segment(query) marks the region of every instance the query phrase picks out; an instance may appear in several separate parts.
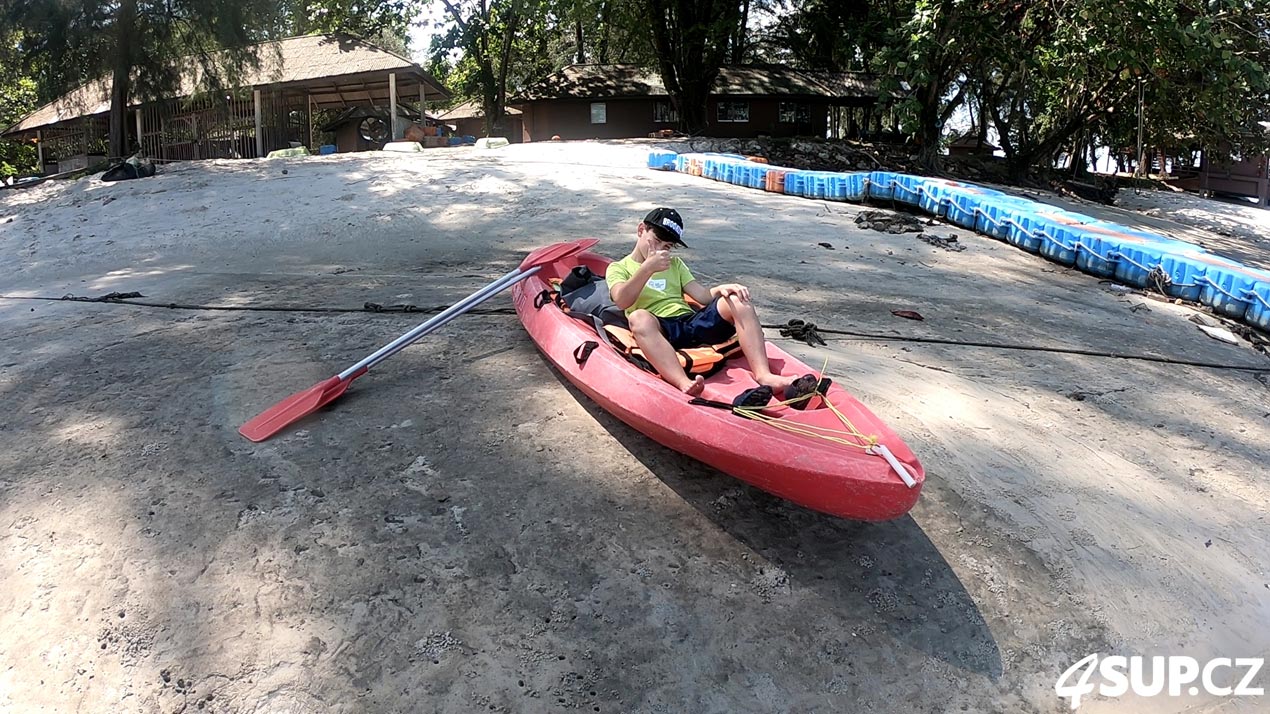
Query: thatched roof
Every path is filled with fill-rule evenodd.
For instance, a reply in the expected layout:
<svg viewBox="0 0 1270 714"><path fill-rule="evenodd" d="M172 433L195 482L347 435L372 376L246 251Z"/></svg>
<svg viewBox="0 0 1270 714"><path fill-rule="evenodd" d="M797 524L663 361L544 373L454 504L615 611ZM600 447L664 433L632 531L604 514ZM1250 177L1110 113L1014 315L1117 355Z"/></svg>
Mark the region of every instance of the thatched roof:
<svg viewBox="0 0 1270 714"><path fill-rule="evenodd" d="M484 110L480 102L474 100L460 104L438 116L439 121L451 121L461 119L484 118ZM508 116L517 116L523 114L520 110L510 106L505 108Z"/></svg>
<svg viewBox="0 0 1270 714"><path fill-rule="evenodd" d="M843 73L804 71L776 65L724 66L712 87L711 94L718 96L761 96L824 97L832 99L874 99L879 93L876 76L863 73ZM518 103L561 98L584 99L661 96L669 96L658 72L631 64L575 64L567 67L531 87L514 100Z"/></svg>
<svg viewBox="0 0 1270 714"><path fill-rule="evenodd" d="M399 96L410 98L405 90L423 85L429 97L449 98L450 94L437 80L412 61L350 35L332 34L301 36L256 44L259 66L248 70L235 84L242 87L288 86L311 89L319 105L343 106L351 102L381 99L387 96L387 72L397 73ZM105 113L110 109L110 79L104 77L87 84L36 110L5 131L3 135L25 132L71 119ZM181 87L168 98L187 97L195 94L202 84L202 74L196 66L191 66L182 78ZM130 106L139 106L145 101L135 97Z"/></svg>

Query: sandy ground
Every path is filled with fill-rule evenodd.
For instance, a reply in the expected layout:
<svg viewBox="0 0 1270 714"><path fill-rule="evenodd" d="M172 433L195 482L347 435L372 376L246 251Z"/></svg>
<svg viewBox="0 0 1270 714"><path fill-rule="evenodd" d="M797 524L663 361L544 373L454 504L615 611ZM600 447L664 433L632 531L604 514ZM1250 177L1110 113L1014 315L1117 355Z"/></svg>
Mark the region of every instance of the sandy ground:
<svg viewBox="0 0 1270 714"><path fill-rule="evenodd" d="M857 206L784 197L642 168L647 143L574 144L171 165L153 178L109 185L89 179L0 194L1 293L12 298L138 291L158 303L350 309L346 312L234 312L0 299L0 711L21 712L541 712L1055 712L1068 710L1052 689L1059 674L1086 654L1185 654L1198 658L1264 656L1269 648L1270 360L1246 346L1213 341L1186 319L1194 310L1130 293L957 228L964 252L856 227ZM737 279L752 286L766 323L803 317L826 329L1122 353L1245 368L1224 369L1036 350L1009 350L828 335L828 347L781 343L806 363L821 364L907 439L928 470L924 495L910 515L888 524L856 524L801 510L656 445L599 410L545 364L501 297L379 366L333 407L258 446L240 438L235 428L265 407L344 368L423 320L419 315L358 312L364 302L447 305L512 268L528 250L559 238L598 236L602 253L624 255L639 216L663 202L685 213L689 263L705 282ZM1270 701L1200 697L1087 699L1081 712L1265 711ZM1265 263L1262 238L1203 233L1214 245ZM1128 220L1185 219L1172 207ZM923 323L893 317L894 309L920 311Z"/></svg>

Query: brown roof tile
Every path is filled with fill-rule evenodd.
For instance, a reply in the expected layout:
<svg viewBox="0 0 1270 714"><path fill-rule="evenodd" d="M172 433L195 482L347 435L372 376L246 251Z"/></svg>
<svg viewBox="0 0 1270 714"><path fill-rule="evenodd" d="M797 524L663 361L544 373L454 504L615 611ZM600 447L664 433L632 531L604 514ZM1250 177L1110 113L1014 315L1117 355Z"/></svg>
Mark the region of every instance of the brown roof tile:
<svg viewBox="0 0 1270 714"><path fill-rule="evenodd" d="M401 72L427 84L428 92L448 98L449 94L436 79L410 60L349 35L332 34L294 37L258 44L259 67L248 69L237 85L244 87L256 87L274 84L311 82L315 80L378 72ZM32 130L65 120L108 112L110 107L109 80L103 78L86 84L39 108L5 131L4 135ZM182 77L182 85L176 96L190 96L196 92L200 77L197 68L192 68ZM135 97L129 106L137 106L144 102Z"/></svg>
<svg viewBox="0 0 1270 714"><path fill-rule="evenodd" d="M869 74L804 71L776 65L747 65L723 67L712 88L712 94L722 96L818 96L836 98L870 98L879 96L877 77ZM569 66L531 87L514 100L518 103L547 99L564 98L588 99L651 96L668 96L667 90L656 71L629 64L583 64Z"/></svg>
<svg viewBox="0 0 1270 714"><path fill-rule="evenodd" d="M438 116L439 120L443 121L484 117L484 111L479 101L473 100L460 104ZM513 116L523 114L520 110L510 106L505 108L508 115Z"/></svg>

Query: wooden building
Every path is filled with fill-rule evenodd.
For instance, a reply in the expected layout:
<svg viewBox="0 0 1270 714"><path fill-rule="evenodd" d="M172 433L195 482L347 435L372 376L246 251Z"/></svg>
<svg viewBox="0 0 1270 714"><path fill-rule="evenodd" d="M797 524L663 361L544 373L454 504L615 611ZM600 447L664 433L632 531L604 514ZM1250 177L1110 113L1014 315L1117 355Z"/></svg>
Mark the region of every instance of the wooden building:
<svg viewBox="0 0 1270 714"><path fill-rule="evenodd" d="M950 156L982 156L991 157L1000 148L986 140L980 140L977 132L971 131L963 134L952 140L948 145L948 152Z"/></svg>
<svg viewBox="0 0 1270 714"><path fill-rule="evenodd" d="M462 136L485 137L487 133L484 112L479 101L469 101L461 104L438 116L438 120L453 127L456 135ZM524 134L522 111L514 107L507 107L504 123L506 130L505 138L514 143L521 142Z"/></svg>
<svg viewBox="0 0 1270 714"><path fill-rule="evenodd" d="M635 65L579 64L564 68L509 102L523 111L523 136L527 142L559 137L563 139L598 139L642 137L661 130L679 130L679 118L658 73ZM779 66L724 66L715 82L708 103L708 125L702 133L708 136L746 138L762 136L782 137L795 136L824 137L831 133L831 110L845 108L871 109L880 95L875 77L866 74L803 71Z"/></svg>
<svg viewBox="0 0 1270 714"><path fill-rule="evenodd" d="M1205 150L1202 154L1200 169L1197 176L1180 185L1209 194L1218 193L1248 198L1255 198L1261 208L1270 207L1270 172L1268 168L1268 157L1264 155L1245 157L1222 152L1212 152Z"/></svg>
<svg viewBox="0 0 1270 714"><path fill-rule="evenodd" d="M1201 148L1192 147L1169 157L1172 161L1172 185L1207 195L1221 194L1231 196L1256 199L1259 207L1270 208L1270 156L1263 154L1247 154L1231 144L1225 144L1217 147ZM1158 150L1147 154L1154 158L1149 169L1161 172L1165 161L1164 152ZM1259 122L1262 131L1270 133L1270 122Z"/></svg>
<svg viewBox="0 0 1270 714"><path fill-rule="evenodd" d="M317 152L322 111L363 107L376 110L389 118L391 135L400 138L406 125L402 113L424 114L427 101L447 100L450 95L437 80L412 61L350 35L332 34L288 38L255 45L258 67L248 70L237 83L240 88L212 93L201 89L198 72L192 67L185 72L180 89L163 98L136 98L129 108L129 145L156 159L254 158L274 150L300 145ZM110 105L110 78L105 78L85 85L40 108L0 133L0 139L36 140L45 174L81 167L106 151Z"/></svg>

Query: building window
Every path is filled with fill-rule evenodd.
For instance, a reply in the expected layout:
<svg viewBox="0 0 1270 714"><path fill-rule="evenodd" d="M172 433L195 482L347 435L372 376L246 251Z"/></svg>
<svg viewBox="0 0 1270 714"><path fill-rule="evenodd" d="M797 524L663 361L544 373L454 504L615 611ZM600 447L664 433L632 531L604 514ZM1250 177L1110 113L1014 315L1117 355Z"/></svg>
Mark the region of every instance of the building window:
<svg viewBox="0 0 1270 714"><path fill-rule="evenodd" d="M590 119L592 124L602 124L606 123L606 103L591 103L590 108Z"/></svg>
<svg viewBox="0 0 1270 714"><path fill-rule="evenodd" d="M658 101L654 103L653 114L653 121L656 123L673 123L679 121L677 112L670 101Z"/></svg>
<svg viewBox="0 0 1270 714"><path fill-rule="evenodd" d="M725 101L720 101L718 104L717 114L719 122L729 122L744 123L749 121L749 102Z"/></svg>
<svg viewBox="0 0 1270 714"><path fill-rule="evenodd" d="M811 112L810 105L791 102L780 102L778 106L778 121L782 123L810 123L811 119Z"/></svg>

